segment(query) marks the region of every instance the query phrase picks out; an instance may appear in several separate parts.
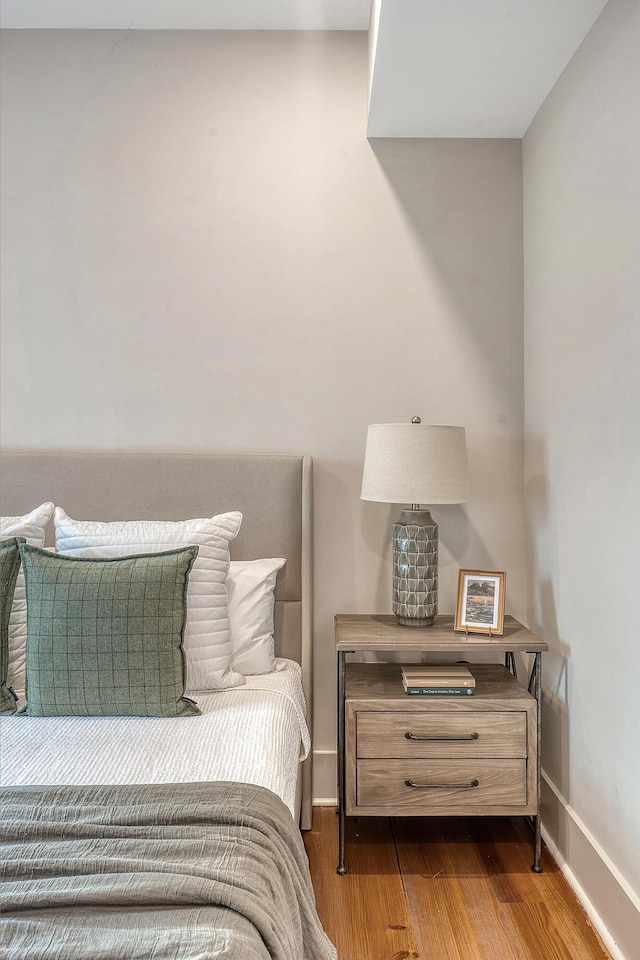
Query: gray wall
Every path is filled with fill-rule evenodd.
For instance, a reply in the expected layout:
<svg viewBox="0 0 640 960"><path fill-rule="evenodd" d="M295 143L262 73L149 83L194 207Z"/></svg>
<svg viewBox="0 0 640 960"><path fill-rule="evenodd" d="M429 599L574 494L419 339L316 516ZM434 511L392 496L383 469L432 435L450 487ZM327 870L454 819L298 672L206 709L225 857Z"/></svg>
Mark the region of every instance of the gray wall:
<svg viewBox="0 0 640 960"><path fill-rule="evenodd" d="M452 611L459 566L507 570L509 612L524 617L521 142L517 141L366 141L367 43L365 34L10 32L3 37L3 443L28 448L99 448L311 453L316 463L316 650L315 797L335 796L333 613L390 609L390 522L397 508L358 500L367 423L411 419L467 426L473 499L469 506L434 509L441 526L441 610Z"/></svg>
<svg viewBox="0 0 640 960"><path fill-rule="evenodd" d="M640 532L638 497L640 486L640 10L638 0L611 0L536 118L524 141L526 487L530 626L542 630L552 649L546 657L544 728L545 824L574 876L603 915L625 956L637 957L638 908L640 904L640 730L637 554Z"/></svg>

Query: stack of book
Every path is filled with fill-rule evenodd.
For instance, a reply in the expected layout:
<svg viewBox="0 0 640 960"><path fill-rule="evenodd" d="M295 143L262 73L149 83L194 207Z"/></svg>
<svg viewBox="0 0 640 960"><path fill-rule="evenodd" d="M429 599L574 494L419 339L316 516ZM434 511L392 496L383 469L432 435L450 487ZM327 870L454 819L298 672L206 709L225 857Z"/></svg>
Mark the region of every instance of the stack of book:
<svg viewBox="0 0 640 960"><path fill-rule="evenodd" d="M476 682L474 677L464 665L433 665L421 664L419 665L402 667L402 680L405 691L408 695L441 696L469 696L474 695Z"/></svg>

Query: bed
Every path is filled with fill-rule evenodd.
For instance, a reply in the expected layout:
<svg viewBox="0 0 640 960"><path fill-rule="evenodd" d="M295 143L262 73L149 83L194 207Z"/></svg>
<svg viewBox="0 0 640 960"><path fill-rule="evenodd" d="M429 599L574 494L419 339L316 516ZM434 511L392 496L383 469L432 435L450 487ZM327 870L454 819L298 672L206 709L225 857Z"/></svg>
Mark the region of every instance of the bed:
<svg viewBox="0 0 640 960"><path fill-rule="evenodd" d="M317 920L300 829L311 825L310 719L311 715L311 460L305 457L280 456L32 452L4 452L0 472L0 506L3 517L17 517L48 501L62 507L62 516L99 521L171 521L243 514L239 531L230 542L232 568L264 558L282 558L275 582L275 669L214 690L187 690L183 702L197 704L197 716L3 716L1 748L6 881L3 885L3 941L10 957L29 952L42 958L119 957L322 960L336 956ZM22 545L22 559L33 596L36 569L70 564L65 549L52 554ZM76 563L110 570L122 562L101 557L87 561L83 555ZM150 563L165 563L195 547L155 554ZM30 680L29 702L37 703L35 681ZM53 530L47 530L44 548L54 546Z"/></svg>

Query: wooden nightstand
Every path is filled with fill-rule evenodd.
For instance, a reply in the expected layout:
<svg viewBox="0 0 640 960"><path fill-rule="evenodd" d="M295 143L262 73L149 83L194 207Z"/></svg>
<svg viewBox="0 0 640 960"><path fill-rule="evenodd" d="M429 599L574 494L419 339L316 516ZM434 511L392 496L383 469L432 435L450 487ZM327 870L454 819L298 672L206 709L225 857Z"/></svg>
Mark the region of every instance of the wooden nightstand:
<svg viewBox="0 0 640 960"><path fill-rule="evenodd" d="M392 615L337 615L335 621L338 668L338 758L339 874L345 874L345 816L467 816L524 815L532 818L534 829L534 871L540 872L540 724L542 653L549 646L511 617L505 617L503 637L455 633L452 616L438 616L430 628L401 627ZM504 664L470 664L477 682L474 697L409 697L402 688L400 663L346 663L346 654L360 651L446 653L451 664L478 651L504 654ZM527 690L517 681L515 655L518 650L536 654Z"/></svg>

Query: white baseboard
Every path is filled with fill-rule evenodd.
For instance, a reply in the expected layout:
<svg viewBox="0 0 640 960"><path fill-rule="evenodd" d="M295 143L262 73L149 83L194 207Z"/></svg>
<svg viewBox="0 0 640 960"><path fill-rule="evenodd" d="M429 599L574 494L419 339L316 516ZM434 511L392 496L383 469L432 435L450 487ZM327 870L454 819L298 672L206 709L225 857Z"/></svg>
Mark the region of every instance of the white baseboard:
<svg viewBox="0 0 640 960"><path fill-rule="evenodd" d="M637 933L640 929L640 899L573 809L547 775L543 771L542 812L542 835L550 851L614 960L640 960L639 946Z"/></svg>

